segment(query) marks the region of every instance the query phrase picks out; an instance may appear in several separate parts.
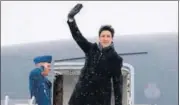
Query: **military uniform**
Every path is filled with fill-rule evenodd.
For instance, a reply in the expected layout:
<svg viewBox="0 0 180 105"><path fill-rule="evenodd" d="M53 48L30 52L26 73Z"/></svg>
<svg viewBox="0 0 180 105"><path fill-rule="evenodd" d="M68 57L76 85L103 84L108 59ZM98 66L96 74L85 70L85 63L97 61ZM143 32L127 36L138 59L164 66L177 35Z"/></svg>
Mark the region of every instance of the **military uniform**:
<svg viewBox="0 0 180 105"><path fill-rule="evenodd" d="M29 88L31 97L33 97L34 95L36 102L36 104L41 105L51 105L51 86L52 88L51 84L52 85L50 81L44 76L40 73L44 70L44 67L42 66L40 67L38 67L34 69L30 72L29 79ZM46 62L51 63L52 57L50 56L39 56L41 57L37 57L34 59L34 63L37 64L41 62Z"/></svg>

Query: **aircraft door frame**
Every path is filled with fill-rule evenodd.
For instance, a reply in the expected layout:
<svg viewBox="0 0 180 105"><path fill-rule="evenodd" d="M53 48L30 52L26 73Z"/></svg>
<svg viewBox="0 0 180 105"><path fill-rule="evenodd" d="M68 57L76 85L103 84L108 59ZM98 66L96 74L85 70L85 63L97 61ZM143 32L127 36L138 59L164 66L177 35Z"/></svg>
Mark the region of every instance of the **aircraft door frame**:
<svg viewBox="0 0 180 105"><path fill-rule="evenodd" d="M123 93L123 98L125 94L127 98L125 99L123 99L123 103L126 103L126 105L134 105L134 67L131 65L127 63L123 63L122 72L126 79L122 82L124 83L123 86L126 86L122 89L126 89L122 91L126 93ZM74 62L70 61L72 62L54 62L53 69L54 75L54 79L57 75L61 75L62 79L64 75L78 75L80 74L80 70L83 68L84 64L84 62ZM55 94L54 91L54 84L53 86L53 97L54 95ZM63 100L63 92L62 95L61 100ZM63 104L59 104L58 105L59 105L63 105L64 102L61 103ZM52 104L55 105L57 105L57 104L55 104L54 103ZM63 89L60 90L63 91ZM53 100L54 101L54 96L53 99Z"/></svg>

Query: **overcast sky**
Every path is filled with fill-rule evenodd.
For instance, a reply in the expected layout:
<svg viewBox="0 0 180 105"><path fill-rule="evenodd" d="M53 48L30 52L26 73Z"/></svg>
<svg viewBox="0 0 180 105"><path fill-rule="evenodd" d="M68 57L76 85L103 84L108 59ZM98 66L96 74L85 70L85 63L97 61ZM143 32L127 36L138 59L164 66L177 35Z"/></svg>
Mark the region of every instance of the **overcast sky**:
<svg viewBox="0 0 180 105"><path fill-rule="evenodd" d="M136 34L140 34L162 32L178 32L178 1L85 1L81 2L84 6L80 12L76 17L77 23L81 31L85 37L93 37L98 35L98 30L101 25L107 24L111 24L115 28L116 34L121 35ZM64 38L66 39L71 37L70 31L66 22L67 20L67 15L70 10L78 1L2 1L1 4L1 45L7 45L25 43L43 41L63 39Z"/></svg>

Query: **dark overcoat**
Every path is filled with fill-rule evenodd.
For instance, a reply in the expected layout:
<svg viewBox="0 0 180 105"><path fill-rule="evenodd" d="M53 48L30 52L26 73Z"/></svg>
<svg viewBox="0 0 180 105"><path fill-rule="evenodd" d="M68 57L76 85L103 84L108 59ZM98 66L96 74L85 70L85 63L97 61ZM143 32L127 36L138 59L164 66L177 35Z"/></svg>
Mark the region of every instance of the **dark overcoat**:
<svg viewBox="0 0 180 105"><path fill-rule="evenodd" d="M121 69L123 60L117 53L112 45L108 47L100 49L102 48L98 45L100 44L92 43L90 42L83 37L77 25L75 20L71 21L68 20L67 22L69 26L72 35L74 39L82 50L84 51L86 57L85 64L81 71L79 79L70 98L69 103L69 105L111 105L111 94L112 90L111 79L111 77L113 81L113 85L115 100L115 105L122 105L122 76Z"/></svg>

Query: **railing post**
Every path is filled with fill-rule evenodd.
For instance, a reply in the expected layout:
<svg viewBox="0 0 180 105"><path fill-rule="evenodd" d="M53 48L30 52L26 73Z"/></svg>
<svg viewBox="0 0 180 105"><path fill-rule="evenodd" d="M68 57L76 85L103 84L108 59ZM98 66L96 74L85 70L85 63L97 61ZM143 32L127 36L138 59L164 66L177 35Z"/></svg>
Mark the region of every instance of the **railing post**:
<svg viewBox="0 0 180 105"><path fill-rule="evenodd" d="M33 105L33 103L35 99L34 95L30 100L29 105Z"/></svg>
<svg viewBox="0 0 180 105"><path fill-rule="evenodd" d="M4 105L8 105L9 97L10 96L5 96L5 100Z"/></svg>

